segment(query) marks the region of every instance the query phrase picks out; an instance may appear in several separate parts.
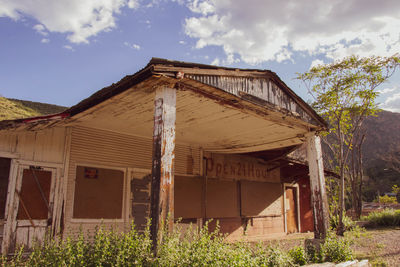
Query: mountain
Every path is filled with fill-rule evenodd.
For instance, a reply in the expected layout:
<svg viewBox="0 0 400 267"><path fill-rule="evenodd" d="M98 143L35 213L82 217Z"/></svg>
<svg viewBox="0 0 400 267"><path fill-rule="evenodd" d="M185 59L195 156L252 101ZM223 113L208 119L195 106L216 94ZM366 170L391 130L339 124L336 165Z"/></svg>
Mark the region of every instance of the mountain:
<svg viewBox="0 0 400 267"><path fill-rule="evenodd" d="M68 108L50 104L21 100L13 99L8 99L0 96L0 120L6 120L30 117L44 115L52 114L61 112Z"/></svg>
<svg viewBox="0 0 400 267"><path fill-rule="evenodd" d="M363 157L365 173L368 178L365 184L364 192L369 201L372 197L378 193L390 192L393 185L396 184L400 186L400 113L396 113L387 111L380 111L376 117L368 117L364 122L363 126L366 132L366 137L363 146Z"/></svg>

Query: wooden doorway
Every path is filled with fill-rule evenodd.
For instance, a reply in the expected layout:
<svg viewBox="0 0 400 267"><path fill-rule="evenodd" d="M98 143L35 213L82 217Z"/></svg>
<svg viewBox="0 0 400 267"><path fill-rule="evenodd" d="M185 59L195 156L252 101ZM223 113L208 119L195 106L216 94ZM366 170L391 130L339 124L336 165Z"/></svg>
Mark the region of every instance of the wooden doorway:
<svg viewBox="0 0 400 267"><path fill-rule="evenodd" d="M299 221L298 200L298 187L294 186L285 186L285 209L286 227L286 231L289 235L289 233L294 233L299 232Z"/></svg>
<svg viewBox="0 0 400 267"><path fill-rule="evenodd" d="M36 242L42 242L44 239L47 231L51 225L52 221L54 201L54 187L56 170L52 168L45 168L33 166L20 166L18 172L17 183L15 189L15 201L17 209L16 218L16 223L11 240L11 244L10 249L12 250L15 246L22 245L29 249Z"/></svg>

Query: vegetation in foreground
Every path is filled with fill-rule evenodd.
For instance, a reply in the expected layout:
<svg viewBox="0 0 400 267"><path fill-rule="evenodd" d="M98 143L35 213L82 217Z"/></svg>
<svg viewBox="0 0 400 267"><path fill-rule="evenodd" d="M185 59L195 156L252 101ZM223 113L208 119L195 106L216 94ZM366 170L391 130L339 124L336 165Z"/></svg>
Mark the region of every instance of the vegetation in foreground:
<svg viewBox="0 0 400 267"><path fill-rule="evenodd" d="M388 209L384 209L386 210L380 211L372 212L367 215L369 216L364 216L360 219L367 222L366 226L371 228L386 227L399 227L400 225L400 210Z"/></svg>
<svg viewBox="0 0 400 267"><path fill-rule="evenodd" d="M297 246L285 252L277 246L267 246L260 243L256 245L243 242L230 244L224 241L224 236L217 230L210 233L207 226L199 230L193 228L182 234L178 226L173 233L166 235L163 240L158 246L158 257L153 256L148 229L141 235L133 227L128 233L121 233L110 230L99 229L93 235L89 235L85 238L82 233L75 239L68 238L62 241L51 240L40 246L36 246L27 257L23 257L23 247L18 251L13 258L7 259L3 257L0 262L2 266L297 266L315 262L340 262L349 260L353 258L349 240L341 238L337 239L333 233L329 235L319 251L312 247L305 249L301 246Z"/></svg>

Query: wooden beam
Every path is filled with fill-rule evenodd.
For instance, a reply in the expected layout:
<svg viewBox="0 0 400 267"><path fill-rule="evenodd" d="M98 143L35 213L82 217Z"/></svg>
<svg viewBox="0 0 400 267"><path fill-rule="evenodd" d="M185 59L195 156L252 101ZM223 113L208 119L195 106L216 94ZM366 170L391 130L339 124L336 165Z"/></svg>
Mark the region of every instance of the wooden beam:
<svg viewBox="0 0 400 267"><path fill-rule="evenodd" d="M172 230L174 217L174 171L175 149L175 132L176 110L176 90L168 87L159 87L156 91L154 105L155 105L154 114L153 146L152 167L151 196L151 212L150 210L151 224L150 231L154 252L156 252L158 239L162 239L162 232L160 228L162 225L166 224L168 230Z"/></svg>
<svg viewBox="0 0 400 267"><path fill-rule="evenodd" d="M326 192L324 172L321 146L320 137L313 135L307 137L307 154L309 166L311 194L313 213L314 219L314 239L325 239L329 225L328 216L328 208Z"/></svg>

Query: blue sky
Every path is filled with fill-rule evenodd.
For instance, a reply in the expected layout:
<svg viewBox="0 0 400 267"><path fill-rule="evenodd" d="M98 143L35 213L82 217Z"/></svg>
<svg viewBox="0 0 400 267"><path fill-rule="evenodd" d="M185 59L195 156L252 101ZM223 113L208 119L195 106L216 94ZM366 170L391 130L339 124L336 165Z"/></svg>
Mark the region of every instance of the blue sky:
<svg viewBox="0 0 400 267"><path fill-rule="evenodd" d="M151 57L155 57L243 68L254 68L269 69L275 72L300 96L307 99L307 92L303 85L294 79L296 72L305 72L312 64L328 63L352 54L363 56L379 55L389 56L400 52L400 1L348 0L290 0L284 1L262 0L155 0L151 1L131 0L0 0L0 96L71 106L100 89L120 80L123 76L134 73L145 66ZM380 101L384 109L400 112L400 70L381 89Z"/></svg>

